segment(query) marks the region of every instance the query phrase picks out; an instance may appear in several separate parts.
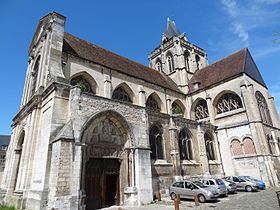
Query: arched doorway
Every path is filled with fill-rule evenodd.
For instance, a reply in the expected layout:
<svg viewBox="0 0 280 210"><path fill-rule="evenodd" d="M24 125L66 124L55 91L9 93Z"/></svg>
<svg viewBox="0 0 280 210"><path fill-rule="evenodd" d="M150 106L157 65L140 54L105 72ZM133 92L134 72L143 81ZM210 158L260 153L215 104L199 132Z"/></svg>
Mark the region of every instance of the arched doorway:
<svg viewBox="0 0 280 210"><path fill-rule="evenodd" d="M82 189L86 195L85 199L86 209L91 210L120 204L123 199L124 188L130 186L133 161L132 160L130 151L131 143L127 124L125 120L118 114L112 111L101 113L92 118L87 124L82 136L82 140L86 145L86 146L83 152L83 164L82 185Z"/></svg>

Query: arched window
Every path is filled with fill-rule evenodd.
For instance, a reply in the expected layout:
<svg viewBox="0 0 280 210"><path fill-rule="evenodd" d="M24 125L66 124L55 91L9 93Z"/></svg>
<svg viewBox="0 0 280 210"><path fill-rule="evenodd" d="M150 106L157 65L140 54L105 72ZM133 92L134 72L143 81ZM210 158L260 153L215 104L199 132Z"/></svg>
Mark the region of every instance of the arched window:
<svg viewBox="0 0 280 210"><path fill-rule="evenodd" d="M116 88L113 93L112 98L118 100L132 103L132 101L129 95L121 85L120 87Z"/></svg>
<svg viewBox="0 0 280 210"><path fill-rule="evenodd" d="M16 145L15 151L16 159L15 157L16 165L15 181L14 184L14 190L20 188L20 178L21 174L19 168L20 170L20 167L21 163L23 146L25 138L25 133L23 130L20 136Z"/></svg>
<svg viewBox="0 0 280 210"><path fill-rule="evenodd" d="M276 154L275 146L273 136L268 134L267 137L267 142L270 155L271 154Z"/></svg>
<svg viewBox="0 0 280 210"><path fill-rule="evenodd" d="M169 73L171 73L175 71L174 64L174 62L173 57L171 53L168 53L167 57L167 61Z"/></svg>
<svg viewBox="0 0 280 210"><path fill-rule="evenodd" d="M185 64L186 66L187 71L190 71L189 60L189 58L190 54L188 50L187 49L184 53Z"/></svg>
<svg viewBox="0 0 280 210"><path fill-rule="evenodd" d="M183 108L176 102L173 102L172 105L172 114L184 114Z"/></svg>
<svg viewBox="0 0 280 210"><path fill-rule="evenodd" d="M38 76L40 61L40 57L39 55L34 66L32 73L32 82L30 96L34 95L34 93L35 93L38 80Z"/></svg>
<svg viewBox="0 0 280 210"><path fill-rule="evenodd" d="M162 70L162 63L160 59L159 58L156 62L156 69L161 72Z"/></svg>
<svg viewBox="0 0 280 210"><path fill-rule="evenodd" d="M159 107L158 103L153 96L154 95L150 95L147 100L146 103L146 107L156 111L160 112L160 105Z"/></svg>
<svg viewBox="0 0 280 210"><path fill-rule="evenodd" d="M199 55L196 54L195 57L196 64L197 66L197 71L199 68L199 63L200 59Z"/></svg>
<svg viewBox="0 0 280 210"><path fill-rule="evenodd" d="M188 131L186 129L182 129L179 134L179 140L180 158L182 160L193 160L192 146L192 142Z"/></svg>
<svg viewBox="0 0 280 210"><path fill-rule="evenodd" d="M242 103L240 98L237 94L231 93L225 93L218 99L217 104L217 112L218 114L226 112L240 108L242 108Z"/></svg>
<svg viewBox="0 0 280 210"><path fill-rule="evenodd" d="M256 152L254 144L251 138L245 137L247 138L244 138L243 142L243 146L244 154L247 155L251 155L256 154Z"/></svg>
<svg viewBox="0 0 280 210"><path fill-rule="evenodd" d="M215 160L215 154L214 143L213 138L209 135L211 134L205 133L204 137L205 141L206 149L206 153L209 161L210 160Z"/></svg>
<svg viewBox="0 0 280 210"><path fill-rule="evenodd" d="M232 140L231 144L231 148L233 156L239 156L244 155L244 153L241 145L239 140L235 139L233 140Z"/></svg>
<svg viewBox="0 0 280 210"><path fill-rule="evenodd" d="M78 77L73 77L75 78L71 79L70 84L73 86L78 86L81 90L82 92L89 93L94 93L90 84L83 76L76 76Z"/></svg>
<svg viewBox="0 0 280 210"><path fill-rule="evenodd" d="M268 107L268 106L265 99L262 94L258 91L256 93L256 97L258 105L258 106L260 113L262 121L265 123L272 125L272 122L270 114Z"/></svg>
<svg viewBox="0 0 280 210"><path fill-rule="evenodd" d="M158 159L163 159L163 150L162 139L162 135L161 131L159 127L154 125L150 129L149 135L149 139L151 150L151 159L155 160Z"/></svg>
<svg viewBox="0 0 280 210"><path fill-rule="evenodd" d="M209 113L207 105L207 102L204 100L200 100L195 107L194 111L195 113L195 119L198 120L203 119L209 117Z"/></svg>

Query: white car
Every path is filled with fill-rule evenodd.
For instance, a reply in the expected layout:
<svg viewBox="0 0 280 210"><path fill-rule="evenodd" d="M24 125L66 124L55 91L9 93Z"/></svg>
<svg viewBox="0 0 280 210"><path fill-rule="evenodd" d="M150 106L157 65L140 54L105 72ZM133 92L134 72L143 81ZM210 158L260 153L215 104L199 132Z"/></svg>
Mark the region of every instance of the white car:
<svg viewBox="0 0 280 210"><path fill-rule="evenodd" d="M226 176L228 177L224 177L223 179L228 180L234 182L237 186L237 190L246 190L248 192L256 191L258 190L258 186L257 184L241 178L236 176Z"/></svg>

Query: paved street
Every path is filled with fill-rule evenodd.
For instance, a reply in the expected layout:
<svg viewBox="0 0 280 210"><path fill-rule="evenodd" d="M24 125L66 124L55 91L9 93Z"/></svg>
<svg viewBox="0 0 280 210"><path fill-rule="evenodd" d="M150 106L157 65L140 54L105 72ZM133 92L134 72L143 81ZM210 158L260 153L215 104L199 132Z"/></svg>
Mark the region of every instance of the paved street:
<svg viewBox="0 0 280 210"><path fill-rule="evenodd" d="M200 209L205 210L205 209L228 210L270 210L279 209L276 195L275 191L280 190L280 189L269 189L262 191L249 193L247 192L239 192L236 194L231 194L226 198L222 198L218 201L209 203L201 204L197 207L195 206L194 201L186 200L182 200L180 207L180 210L193 209ZM143 206L139 207L122 207L122 210L174 210L173 201L168 198L164 198L162 202ZM118 210L119 207L113 205L113 207L101 209L104 210Z"/></svg>

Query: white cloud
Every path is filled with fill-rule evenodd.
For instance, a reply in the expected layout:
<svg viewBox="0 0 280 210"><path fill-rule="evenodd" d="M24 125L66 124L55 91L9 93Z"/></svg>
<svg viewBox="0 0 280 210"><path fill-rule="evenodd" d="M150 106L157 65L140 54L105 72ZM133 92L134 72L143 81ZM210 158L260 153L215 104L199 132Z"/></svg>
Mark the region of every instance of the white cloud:
<svg viewBox="0 0 280 210"><path fill-rule="evenodd" d="M249 37L248 33L244 28L244 26L240 23L233 23L234 31L234 33L238 35L238 36L242 41L244 43L245 47L249 46Z"/></svg>
<svg viewBox="0 0 280 210"><path fill-rule="evenodd" d="M250 46L249 45L249 35L247 30L244 26L242 22L240 21L238 17L239 17L240 9L239 9L236 1L234 0L221 0L221 2L223 6L227 13L231 16L233 20L232 23L233 33L237 35L241 40L243 43L244 47Z"/></svg>

